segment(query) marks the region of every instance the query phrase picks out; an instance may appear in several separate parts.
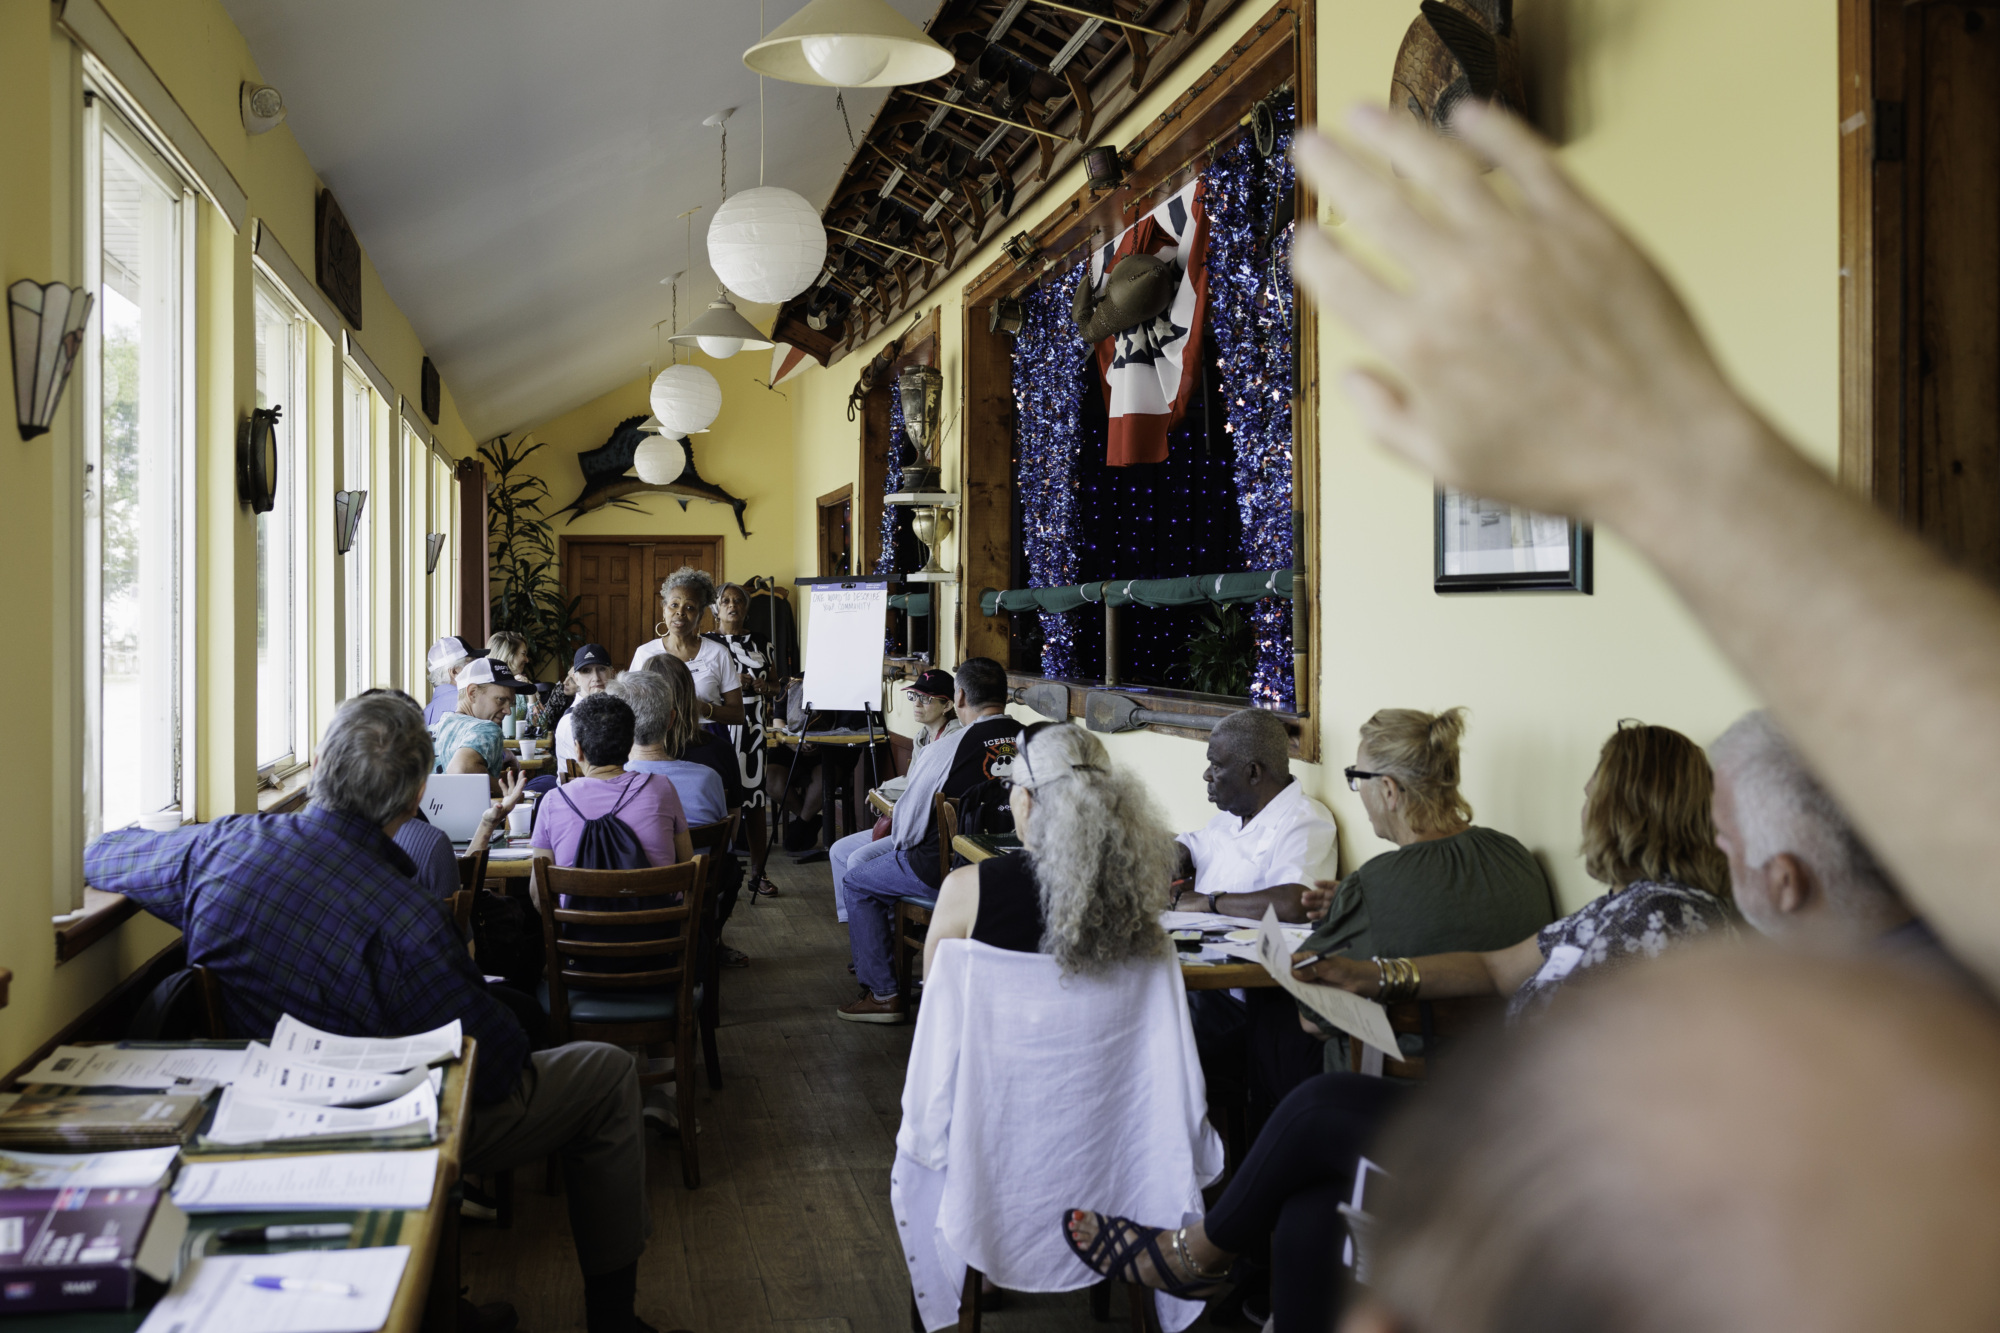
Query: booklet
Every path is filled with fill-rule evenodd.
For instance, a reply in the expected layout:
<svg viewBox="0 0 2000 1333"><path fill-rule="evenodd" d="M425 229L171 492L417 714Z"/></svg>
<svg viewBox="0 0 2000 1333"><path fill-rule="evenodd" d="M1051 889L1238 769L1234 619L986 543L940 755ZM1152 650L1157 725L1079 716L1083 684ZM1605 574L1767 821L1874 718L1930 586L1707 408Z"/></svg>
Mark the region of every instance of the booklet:
<svg viewBox="0 0 2000 1333"><path fill-rule="evenodd" d="M0 1111L0 1147L53 1151L97 1151L177 1146L201 1118L207 1106L207 1095L189 1092L119 1093L59 1088L12 1096Z"/></svg>
<svg viewBox="0 0 2000 1333"><path fill-rule="evenodd" d="M0 1151L0 1189L79 1189L150 1188L160 1185L174 1163L179 1149L171 1147L83 1154Z"/></svg>
<svg viewBox="0 0 2000 1333"><path fill-rule="evenodd" d="M285 1140L334 1137L369 1141L370 1146L389 1146L399 1142L412 1146L435 1142L439 1115L438 1100L429 1080L424 1077L408 1094L383 1104L359 1108L314 1105L298 1101L259 1096L239 1085L225 1089L212 1123L202 1137L205 1146L262 1144Z"/></svg>
<svg viewBox="0 0 2000 1333"><path fill-rule="evenodd" d="M263 1255L211 1255L193 1262L140 1326L139 1333L372 1333L386 1323L411 1252L407 1245L335 1250L302 1250Z"/></svg>
<svg viewBox="0 0 2000 1333"><path fill-rule="evenodd" d="M153 1188L61 1188L0 1190L0 1287L7 1312L127 1309L134 1303L141 1273L163 1282L170 1278L188 1220Z"/></svg>
<svg viewBox="0 0 2000 1333"><path fill-rule="evenodd" d="M276 1056L265 1044L253 1042L248 1048L243 1069L231 1087L241 1092L264 1098L303 1102L325 1106L354 1107L374 1106L403 1096L427 1079L427 1071L421 1066L399 1073L361 1072L331 1068Z"/></svg>
<svg viewBox="0 0 2000 1333"><path fill-rule="evenodd" d="M187 1212L271 1211L418 1210L429 1206L435 1183L439 1153L435 1148L414 1151L385 1151L266 1157L224 1162L193 1162L183 1168L173 1190L173 1201Z"/></svg>
<svg viewBox="0 0 2000 1333"><path fill-rule="evenodd" d="M1333 1026L1383 1052L1388 1058L1401 1059L1399 1046L1383 1005L1335 987L1299 981L1290 968L1294 950L1287 939L1273 909L1268 908L1258 928L1257 958L1282 989Z"/></svg>
<svg viewBox="0 0 2000 1333"><path fill-rule="evenodd" d="M397 1072L421 1066L455 1060L463 1050L462 1024L456 1019L434 1031L405 1037L385 1038L347 1037L320 1031L287 1014L280 1018L266 1049L281 1059L308 1063L330 1070L353 1072Z"/></svg>
<svg viewBox="0 0 2000 1333"><path fill-rule="evenodd" d="M51 1084L82 1087L104 1087L205 1092L236 1079L247 1055L243 1049L208 1046L197 1047L61 1046L20 1080L25 1084Z"/></svg>

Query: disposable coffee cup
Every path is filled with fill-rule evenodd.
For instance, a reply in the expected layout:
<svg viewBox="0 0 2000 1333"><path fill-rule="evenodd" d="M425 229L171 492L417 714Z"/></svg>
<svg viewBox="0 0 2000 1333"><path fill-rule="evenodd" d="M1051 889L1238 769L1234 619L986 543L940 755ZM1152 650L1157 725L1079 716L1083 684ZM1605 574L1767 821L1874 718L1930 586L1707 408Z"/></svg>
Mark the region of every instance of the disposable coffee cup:
<svg viewBox="0 0 2000 1333"><path fill-rule="evenodd" d="M525 799L509 813L507 820L508 830L510 837L527 837L531 831L533 812L533 805Z"/></svg>
<svg viewBox="0 0 2000 1333"><path fill-rule="evenodd" d="M521 758L525 760L532 760L536 757L538 749L538 738L524 737L519 741Z"/></svg>
<svg viewBox="0 0 2000 1333"><path fill-rule="evenodd" d="M154 832L170 832L179 829L183 821L182 813L178 810L163 810L140 815L138 822L141 828Z"/></svg>

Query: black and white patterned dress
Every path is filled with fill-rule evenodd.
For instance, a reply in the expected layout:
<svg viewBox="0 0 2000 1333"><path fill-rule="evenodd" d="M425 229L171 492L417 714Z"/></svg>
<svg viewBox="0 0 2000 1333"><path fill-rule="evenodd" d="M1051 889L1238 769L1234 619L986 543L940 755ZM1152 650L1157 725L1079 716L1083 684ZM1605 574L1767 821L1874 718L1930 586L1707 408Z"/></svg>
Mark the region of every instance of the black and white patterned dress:
<svg viewBox="0 0 2000 1333"><path fill-rule="evenodd" d="M1621 890L1600 897L1542 929L1536 939L1545 961L1541 969L1518 989L1508 1002L1507 1017L1510 1024L1543 1011L1565 984L1587 973L1597 975L1633 961L1655 958L1674 945L1715 931L1729 937L1734 930L1727 906L1710 892L1672 882L1636 881Z"/></svg>
<svg viewBox="0 0 2000 1333"><path fill-rule="evenodd" d="M732 655L742 682L742 702L747 722L727 727L737 757L744 793L743 808L747 810L768 805L764 787L766 758L766 700L762 692L768 673L768 656L762 636L748 633L730 634L712 632L702 636L725 647Z"/></svg>

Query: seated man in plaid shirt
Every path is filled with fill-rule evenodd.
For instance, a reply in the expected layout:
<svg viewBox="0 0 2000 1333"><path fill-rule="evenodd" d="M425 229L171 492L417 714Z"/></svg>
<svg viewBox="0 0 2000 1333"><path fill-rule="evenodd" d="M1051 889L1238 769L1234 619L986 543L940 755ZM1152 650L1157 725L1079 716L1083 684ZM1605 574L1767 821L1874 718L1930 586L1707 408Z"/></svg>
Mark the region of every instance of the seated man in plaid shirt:
<svg viewBox="0 0 2000 1333"><path fill-rule="evenodd" d="M639 1087L633 1057L614 1045L580 1042L530 1054L528 1038L507 1008L491 997L446 912L413 884L414 865L391 837L416 812L435 757L420 712L391 695L352 699L338 710L315 756L311 805L297 815L243 814L165 834L126 828L106 835L86 849L84 870L92 886L126 895L185 934L190 963L207 967L220 983L224 1015L233 1035L268 1036L283 1012L333 1033L388 1037L427 1031L457 1018L477 1043L473 1116L463 1168L475 1174L502 1170L560 1153L564 1165L571 1224L584 1276L589 1333L653 1333L633 1312L637 1264L649 1230Z"/></svg>

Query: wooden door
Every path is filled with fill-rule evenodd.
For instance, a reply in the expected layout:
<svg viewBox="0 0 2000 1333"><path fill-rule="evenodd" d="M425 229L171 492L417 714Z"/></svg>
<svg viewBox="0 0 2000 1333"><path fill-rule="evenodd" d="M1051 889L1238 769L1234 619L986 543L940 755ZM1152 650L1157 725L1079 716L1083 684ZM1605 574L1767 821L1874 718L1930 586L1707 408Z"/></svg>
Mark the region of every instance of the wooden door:
<svg viewBox="0 0 2000 1333"><path fill-rule="evenodd" d="M2000 7L1971 0L1844 0L1841 17L1843 357L1842 475L1845 480L1969 569L2000 582Z"/></svg>
<svg viewBox="0 0 2000 1333"><path fill-rule="evenodd" d="M559 555L565 595L579 599L578 613L583 625L584 641L601 643L620 667L629 662L638 646L655 635L659 614L658 589L668 576L685 565L700 569L721 581L721 537L611 537L563 538ZM712 616L704 621L704 629L713 628Z"/></svg>
<svg viewBox="0 0 2000 1333"><path fill-rule="evenodd" d="M851 570L852 484L818 497L818 559L816 573L821 577L850 574Z"/></svg>

